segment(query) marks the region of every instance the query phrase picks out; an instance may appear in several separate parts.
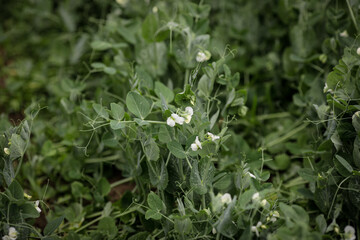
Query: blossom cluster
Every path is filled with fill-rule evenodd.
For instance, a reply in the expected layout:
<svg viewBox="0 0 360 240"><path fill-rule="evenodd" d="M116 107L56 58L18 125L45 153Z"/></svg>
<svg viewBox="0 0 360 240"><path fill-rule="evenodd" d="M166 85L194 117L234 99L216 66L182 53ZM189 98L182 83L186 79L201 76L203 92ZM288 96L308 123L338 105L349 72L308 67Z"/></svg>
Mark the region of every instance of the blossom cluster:
<svg viewBox="0 0 360 240"><path fill-rule="evenodd" d="M192 107L186 107L184 112L183 112L179 115L175 113L171 114L171 116L167 118L167 125L171 126L169 127L173 127L177 124L182 125L185 123L189 124L193 115L193 111Z"/></svg>
<svg viewBox="0 0 360 240"><path fill-rule="evenodd" d="M3 240L16 240L17 238L18 233L14 227L10 227L9 230L8 235L3 236L2 239Z"/></svg>
<svg viewBox="0 0 360 240"><path fill-rule="evenodd" d="M195 141L192 145L191 143L191 147L192 151L197 151L198 149L202 149L202 145L200 141L198 136L197 135ZM214 141L220 139L220 136L215 135L209 132L207 134L207 138L212 141Z"/></svg>

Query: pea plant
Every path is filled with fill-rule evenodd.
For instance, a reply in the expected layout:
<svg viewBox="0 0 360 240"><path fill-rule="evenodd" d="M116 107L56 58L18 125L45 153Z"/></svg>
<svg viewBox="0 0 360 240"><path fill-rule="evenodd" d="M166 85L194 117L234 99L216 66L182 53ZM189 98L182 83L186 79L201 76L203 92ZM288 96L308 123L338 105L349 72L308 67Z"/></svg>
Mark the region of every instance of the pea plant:
<svg viewBox="0 0 360 240"><path fill-rule="evenodd" d="M106 1L65 1L57 3L40 0L17 4L9 2L0 11L6 19L0 30L4 37L0 37L0 98L0 127L0 235L3 240L28 239L131 239L302 239L339 239L354 240L359 237L360 100L359 71L360 64L359 19L359 2L350 0L304 1L239 0L163 1L126 0Z"/></svg>

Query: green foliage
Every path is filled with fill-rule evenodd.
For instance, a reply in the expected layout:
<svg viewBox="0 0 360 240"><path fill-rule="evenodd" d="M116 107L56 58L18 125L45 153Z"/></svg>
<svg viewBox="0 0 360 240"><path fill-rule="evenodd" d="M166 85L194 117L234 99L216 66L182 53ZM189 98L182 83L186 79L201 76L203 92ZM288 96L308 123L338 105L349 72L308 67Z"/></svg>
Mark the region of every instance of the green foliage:
<svg viewBox="0 0 360 240"><path fill-rule="evenodd" d="M10 234L10 227L15 227L19 239L185 239L346 239L345 226L354 226L357 236L360 216L359 172L360 164L360 96L359 73L360 65L359 46L359 3L355 1L285 1L256 0L202 1L65 1L60 3L38 0L4 4L2 11L0 78L0 121L0 235ZM39 113L38 105L45 107Z"/></svg>

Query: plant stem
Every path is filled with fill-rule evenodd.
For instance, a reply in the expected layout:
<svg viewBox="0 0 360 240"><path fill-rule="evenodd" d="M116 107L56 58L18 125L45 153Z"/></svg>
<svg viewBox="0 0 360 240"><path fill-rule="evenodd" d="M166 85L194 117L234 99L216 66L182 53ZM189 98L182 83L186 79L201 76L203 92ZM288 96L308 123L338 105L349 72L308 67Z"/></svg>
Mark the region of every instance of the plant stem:
<svg viewBox="0 0 360 240"><path fill-rule="evenodd" d="M187 156L186 158L187 162L190 168L191 170L192 168L192 166Z"/></svg>
<svg viewBox="0 0 360 240"><path fill-rule="evenodd" d="M129 178L122 179L111 184L110 187L112 188L125 183L128 182L132 181L134 179L131 177L127 177Z"/></svg>
<svg viewBox="0 0 360 240"><path fill-rule="evenodd" d="M337 194L342 184L352 176L353 175L351 175L347 177L342 181L341 181L335 193L330 207L329 210L327 218L329 218L331 213L332 208L334 204Z"/></svg>
<svg viewBox="0 0 360 240"><path fill-rule="evenodd" d="M185 177L183 173L183 164L181 159L178 159L178 166L181 176L183 182L185 179Z"/></svg>
<svg viewBox="0 0 360 240"><path fill-rule="evenodd" d="M184 81L184 91L185 89L185 88L188 82L190 71L189 73L189 69L186 69Z"/></svg>
<svg viewBox="0 0 360 240"><path fill-rule="evenodd" d="M284 118L289 117L292 115L288 112L280 112L278 113L267 114L261 115L256 117L257 120L260 121L271 119Z"/></svg>
<svg viewBox="0 0 360 240"><path fill-rule="evenodd" d="M305 123L292 130L283 136L272 141L265 145L267 149L268 148L269 148L280 143L284 141L301 131L309 125L309 123Z"/></svg>
<svg viewBox="0 0 360 240"><path fill-rule="evenodd" d="M97 218L84 225L80 228L75 231L75 233L79 232L81 231L89 226L90 226L99 221L104 217L102 216L101 216Z"/></svg>
<svg viewBox="0 0 360 240"><path fill-rule="evenodd" d="M105 162L117 160L119 157L119 155L111 155L111 156L100 158L90 158L85 160L85 163L96 163Z"/></svg>
<svg viewBox="0 0 360 240"><path fill-rule="evenodd" d="M355 28L357 32L359 31L358 28L356 20L354 14L350 5L349 0L346 0L346 1L350 14L351 17Z"/></svg>
<svg viewBox="0 0 360 240"><path fill-rule="evenodd" d="M205 195L206 194L202 195L202 205L203 209L206 209L206 203L205 199Z"/></svg>

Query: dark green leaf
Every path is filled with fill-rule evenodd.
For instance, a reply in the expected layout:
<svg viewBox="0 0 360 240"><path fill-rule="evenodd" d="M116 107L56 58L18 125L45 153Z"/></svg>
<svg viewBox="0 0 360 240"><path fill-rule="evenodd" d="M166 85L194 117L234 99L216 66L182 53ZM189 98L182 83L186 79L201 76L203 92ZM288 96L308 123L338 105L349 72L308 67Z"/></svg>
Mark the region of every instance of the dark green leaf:
<svg viewBox="0 0 360 240"><path fill-rule="evenodd" d="M95 103L91 106L93 106L93 108L98 115L103 118L107 120L109 119L109 114L105 108L102 105Z"/></svg>
<svg viewBox="0 0 360 240"><path fill-rule="evenodd" d="M149 138L148 140L144 142L144 146L143 144L145 154L148 160L153 160L155 161L159 159L159 156L160 150L158 146L153 138Z"/></svg>
<svg viewBox="0 0 360 240"><path fill-rule="evenodd" d="M163 96L167 103L171 103L172 102L174 98L174 94L173 91L166 86L162 83L158 81L156 81L154 90L156 94L160 99L161 95Z"/></svg>
<svg viewBox="0 0 360 240"><path fill-rule="evenodd" d="M160 220L162 217L162 216L159 211L150 209L146 211L145 215L145 219L147 219L147 220L152 218L152 219L156 220Z"/></svg>
<svg viewBox="0 0 360 240"><path fill-rule="evenodd" d="M10 160L14 160L18 158L23 157L24 154L26 149L26 142L17 134L12 134L11 138L10 153Z"/></svg>
<svg viewBox="0 0 360 240"><path fill-rule="evenodd" d="M64 219L64 217L62 216L57 218L56 218L52 220L45 226L44 231L44 235L47 236L52 234L60 225Z"/></svg>
<svg viewBox="0 0 360 240"><path fill-rule="evenodd" d="M186 158L186 154L181 144L176 141L172 141L167 144L167 147L174 156L178 158L182 159Z"/></svg>
<svg viewBox="0 0 360 240"><path fill-rule="evenodd" d="M165 206L163 202L158 195L157 196L154 192L150 192L147 198L147 202L149 206L152 210L159 211L165 210Z"/></svg>
<svg viewBox="0 0 360 240"><path fill-rule="evenodd" d="M111 103L110 105L111 109L111 113L112 117L116 120L122 120L124 117L125 111L124 113L124 108L120 105L115 103Z"/></svg>
<svg viewBox="0 0 360 240"><path fill-rule="evenodd" d="M101 51L106 50L112 47L112 44L109 43L104 41L95 41L91 43L91 47L95 50Z"/></svg>
<svg viewBox="0 0 360 240"><path fill-rule="evenodd" d="M129 92L127 95L126 99L126 103L127 107L131 113L132 113L136 116L142 119L145 119L148 114L150 113L151 107L150 103L148 102L146 98L135 92Z"/></svg>
<svg viewBox="0 0 360 240"><path fill-rule="evenodd" d="M20 200L24 199L24 192L20 184L15 180L9 185L8 191L9 190L13 198Z"/></svg>

